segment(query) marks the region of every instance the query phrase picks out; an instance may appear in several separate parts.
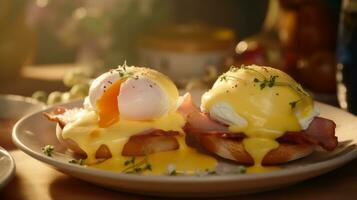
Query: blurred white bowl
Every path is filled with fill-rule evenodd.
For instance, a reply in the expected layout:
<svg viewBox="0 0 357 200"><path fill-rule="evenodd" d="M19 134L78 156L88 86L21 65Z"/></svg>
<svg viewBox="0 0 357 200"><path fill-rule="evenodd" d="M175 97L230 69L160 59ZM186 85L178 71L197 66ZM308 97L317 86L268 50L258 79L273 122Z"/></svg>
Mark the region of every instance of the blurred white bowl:
<svg viewBox="0 0 357 200"><path fill-rule="evenodd" d="M14 174L15 170L15 164L14 160L8 152L4 149L0 147L0 189L1 189L10 181Z"/></svg>
<svg viewBox="0 0 357 200"><path fill-rule="evenodd" d="M22 117L26 115L40 110L45 108L45 104L31 98L15 95L4 94L0 94L0 118L20 119Z"/></svg>
<svg viewBox="0 0 357 200"><path fill-rule="evenodd" d="M12 142L11 137L12 128L15 123L22 117L37 111L39 111L45 108L45 104L31 98L15 95L6 95L0 94L0 146L1 146L8 150L14 149L15 147Z"/></svg>

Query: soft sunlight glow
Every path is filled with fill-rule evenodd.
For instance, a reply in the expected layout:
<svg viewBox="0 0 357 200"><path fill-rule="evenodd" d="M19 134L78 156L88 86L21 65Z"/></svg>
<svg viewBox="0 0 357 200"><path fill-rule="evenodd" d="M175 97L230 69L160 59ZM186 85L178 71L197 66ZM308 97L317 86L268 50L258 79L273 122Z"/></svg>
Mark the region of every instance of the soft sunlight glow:
<svg viewBox="0 0 357 200"><path fill-rule="evenodd" d="M87 16L87 10L85 8L81 7L79 8L77 8L74 12L74 18L78 19L82 19Z"/></svg>
<svg viewBox="0 0 357 200"><path fill-rule="evenodd" d="M47 6L48 2L48 0L36 0L36 4L37 6L42 8Z"/></svg>
<svg viewBox="0 0 357 200"><path fill-rule="evenodd" d="M236 52L239 54L240 54L247 50L248 46L247 42L243 41L239 42L236 48Z"/></svg>

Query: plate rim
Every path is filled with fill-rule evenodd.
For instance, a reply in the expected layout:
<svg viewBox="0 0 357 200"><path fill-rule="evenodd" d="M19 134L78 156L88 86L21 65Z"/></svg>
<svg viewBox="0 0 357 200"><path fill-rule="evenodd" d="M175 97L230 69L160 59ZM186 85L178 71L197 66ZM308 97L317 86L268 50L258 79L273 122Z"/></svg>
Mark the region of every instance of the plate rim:
<svg viewBox="0 0 357 200"><path fill-rule="evenodd" d="M42 109L46 109L47 108L46 104L45 104L42 102L36 100L30 97L23 96L19 95L11 94L0 94L0 99L2 99L10 101L16 101L25 102L33 105L37 105L42 107Z"/></svg>
<svg viewBox="0 0 357 200"><path fill-rule="evenodd" d="M10 164L3 179L2 180L0 176L0 190L7 185L14 176L15 175L16 167L15 161L13 157L11 155L7 150L0 146L0 150L1 154L6 156L10 161Z"/></svg>
<svg viewBox="0 0 357 200"><path fill-rule="evenodd" d="M338 166L332 168L335 169L349 162L357 157L357 148L354 149L346 153L327 160L322 161L315 163L308 164L305 166L299 166L295 168L289 168L268 173L246 174L228 175L206 176L178 176L156 175L135 175L109 171L88 167L75 165L58 160L52 157L49 157L35 151L22 143L18 137L19 130L24 122L34 116L53 108L54 105L43 110L29 114L21 118L14 126L12 133L12 139L15 145L22 151L31 157L55 168L82 174L99 176L104 178L125 180L126 181L155 182L159 183L163 182L168 183L210 183L244 181L249 181L277 178L285 176L294 176L323 169L326 169L332 166ZM357 123L357 117L354 115L336 107L316 101L317 103L330 108L338 110L351 117L354 117ZM62 104L56 106L64 106L75 103L73 102Z"/></svg>

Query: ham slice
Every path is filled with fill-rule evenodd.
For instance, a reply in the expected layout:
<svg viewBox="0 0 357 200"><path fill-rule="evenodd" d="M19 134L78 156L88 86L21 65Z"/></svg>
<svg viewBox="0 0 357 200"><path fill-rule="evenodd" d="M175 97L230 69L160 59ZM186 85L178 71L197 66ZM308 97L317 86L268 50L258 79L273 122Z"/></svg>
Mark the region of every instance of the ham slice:
<svg viewBox="0 0 357 200"><path fill-rule="evenodd" d="M79 108L67 109L63 107L58 107L49 112L50 113L46 112L43 115L51 121L57 122L62 129L63 129L66 124L73 122L80 118L87 113L91 111L81 108Z"/></svg>
<svg viewBox="0 0 357 200"><path fill-rule="evenodd" d="M185 129L191 132L209 133L212 132L229 133L228 128L229 127L211 119L207 114L201 112L193 102L192 97L189 93L186 93L183 97L183 99L181 104L178 110L181 114L187 118L187 123L185 127Z"/></svg>
<svg viewBox="0 0 357 200"><path fill-rule="evenodd" d="M336 124L331 120L320 117L315 117L306 130L299 132L287 132L281 137L276 140L282 142L300 144L315 144L320 146L329 151L333 150L337 147L338 143L335 133ZM194 135L197 134L211 134L218 135L223 138L242 139L247 136L243 133L232 133L228 131L228 126L222 124L210 118L208 114L200 112L200 111L194 104L190 95L186 94L179 109L179 110L183 115L187 116L187 123L185 127L185 131Z"/></svg>
<svg viewBox="0 0 357 200"><path fill-rule="evenodd" d="M335 149L337 147L338 143L337 137L335 136L335 132L336 124L331 120L320 117L315 117L312 121L307 129L300 132L286 132L282 137L278 138L278 141L281 142L293 143L302 144L306 143L319 145L320 146L326 150L331 151Z"/></svg>
<svg viewBox="0 0 357 200"><path fill-rule="evenodd" d="M302 134L305 134L310 140L314 141L319 145L325 149L330 151L335 149L337 147L338 143L337 137L335 136L335 132L336 124L331 120L320 117L315 117L307 129L302 132Z"/></svg>
<svg viewBox="0 0 357 200"><path fill-rule="evenodd" d="M67 120L63 117L65 117L64 113L66 113L67 109L63 107L58 107L54 109L53 109L50 113L46 112L43 113L46 118L51 121L56 122L57 122L59 126L63 129L67 122L66 122Z"/></svg>

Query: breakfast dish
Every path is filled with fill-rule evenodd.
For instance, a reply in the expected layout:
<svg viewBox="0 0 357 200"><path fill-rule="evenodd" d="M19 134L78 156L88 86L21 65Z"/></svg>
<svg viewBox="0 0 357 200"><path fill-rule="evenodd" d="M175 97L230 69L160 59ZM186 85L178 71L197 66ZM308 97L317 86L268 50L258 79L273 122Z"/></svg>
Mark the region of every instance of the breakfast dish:
<svg viewBox="0 0 357 200"><path fill-rule="evenodd" d="M152 69L123 65L100 76L94 80L90 87L88 96L85 100L82 108L67 109L58 107L50 113L44 113L47 118L58 123L57 130L57 137L60 142L74 153L85 157L82 164L98 168L128 173L162 174L193 173L197 171L212 171L218 160L208 155L200 153L195 149L186 145L184 128L186 120L180 109L179 93L173 82L166 76ZM52 151L48 146L44 151Z"/></svg>
<svg viewBox="0 0 357 200"><path fill-rule="evenodd" d="M319 109L309 94L289 76L280 70L268 67L253 66L234 67L219 77L211 89L202 95L200 110L194 105L190 93L180 97L177 89L173 82L164 75L152 69L123 65L96 78L90 86L89 93L81 108L69 109L58 107L45 115L48 119L57 123L56 134L59 142L75 154L83 156L80 160L74 160L70 162L97 168L127 173L174 175L181 174L190 175L199 173L216 174L217 160L222 158L236 161L240 174L247 170L239 164L249 165L248 172L252 173L270 171L280 168L266 166L284 163L304 157L312 153L317 146L329 151L335 150L338 143L335 133L335 123L331 120L319 117ZM43 150L48 156L54 149L47 145ZM189 147L190 135L195 140Z"/></svg>
<svg viewBox="0 0 357 200"><path fill-rule="evenodd" d="M300 85L284 72L273 68L252 65L239 68L233 67L227 72L220 76L209 91L205 92L202 96L200 110L193 105L189 96L181 106L190 112L187 119L186 132L191 133L204 148L213 153L227 159L254 166L247 169L251 172L259 172L276 169L262 166L267 165L276 165L304 157L312 153L317 146L329 151L335 150L338 143L335 133L336 124L331 120L319 116L319 109L315 104L312 98Z"/></svg>
<svg viewBox="0 0 357 200"><path fill-rule="evenodd" d="M357 158L357 138L355 131L357 128L357 118L353 115L335 107L321 103L314 102L320 109L320 116L334 121L337 125L335 131L339 141L338 147L333 151L327 151L318 149L305 158L286 163L281 164L281 169L267 173L241 174L220 174L205 176L199 176L136 175L107 170L102 170L86 165L80 165L70 162L81 158L69 152L65 146L59 143L55 133L56 123L44 119L43 112L52 112L53 106L47 109L30 115L17 122L13 131L13 140L17 147L30 156L61 172L97 185L126 192L138 193L147 195L183 197L212 197L251 193L270 190L293 184L328 172L342 166L353 159ZM218 160L218 166L224 169L231 167L236 169L237 164L223 160ZM73 109L83 106L83 101L77 101L60 105L68 109ZM192 93L192 97L196 105L200 105L200 98L205 91L196 91ZM45 155L41 148L47 145L53 145L54 151L51 156Z"/></svg>

